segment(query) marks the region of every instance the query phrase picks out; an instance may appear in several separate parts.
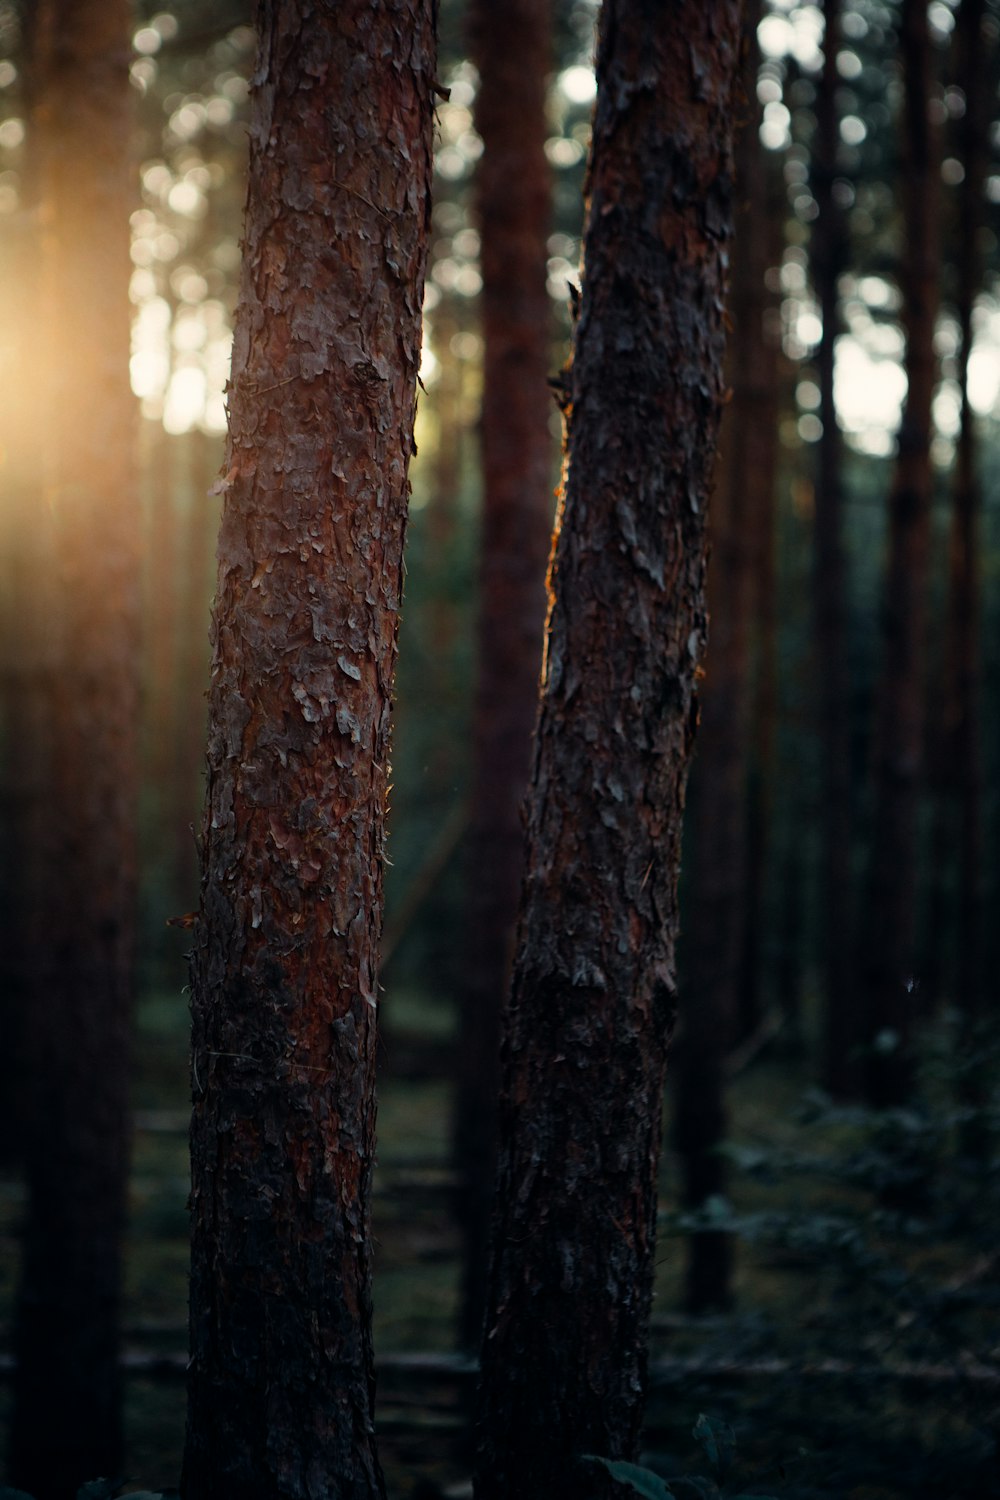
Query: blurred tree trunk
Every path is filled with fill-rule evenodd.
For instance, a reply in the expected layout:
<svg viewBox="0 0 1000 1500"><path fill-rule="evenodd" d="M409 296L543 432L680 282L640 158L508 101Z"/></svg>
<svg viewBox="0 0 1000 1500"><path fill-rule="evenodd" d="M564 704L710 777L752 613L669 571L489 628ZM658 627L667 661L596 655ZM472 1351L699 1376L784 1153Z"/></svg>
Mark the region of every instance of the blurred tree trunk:
<svg viewBox="0 0 1000 1500"><path fill-rule="evenodd" d="M861 956L861 986L869 1051L865 1093L874 1106L889 1106L905 1101L911 1081L910 1039L914 956L918 797L923 727L926 615L931 489L932 400L936 368L933 342L939 299L939 226L940 178L936 132L929 119L935 80L925 0L902 0L900 43L904 82L904 104L900 143L904 230L901 271L908 389L898 440L898 456L889 512L889 550L885 600L884 658L875 707L873 836Z"/></svg>
<svg viewBox="0 0 1000 1500"><path fill-rule="evenodd" d="M160 421L146 421L141 426L140 466L144 476L148 476L147 562L145 615L147 632L146 651L148 770L154 791L159 837L163 838L169 824L169 804L173 781L173 765L178 709L178 660L179 612L178 608L179 532L173 459L177 439L168 437Z"/></svg>
<svg viewBox="0 0 1000 1500"><path fill-rule="evenodd" d="M463 323L456 297L443 296L431 319L432 348L439 362L440 372L434 392L434 408L437 420L433 467L433 486L427 507L427 530L434 582L433 596L429 602L430 616L429 633L432 658L436 677L434 688L435 701L443 707L453 695L453 656L456 634L456 615L451 574L461 495L464 428L463 421L465 360L457 355L453 341L462 333ZM450 752L445 745L438 751L443 761L432 778L434 793L443 797L452 790L454 778Z"/></svg>
<svg viewBox="0 0 1000 1500"><path fill-rule="evenodd" d="M815 356L823 433L816 451L814 552L817 685L822 770L822 824L820 929L823 1008L823 1075L825 1086L837 1097L849 1096L855 1085L853 1055L861 1038L851 963L851 782L846 614L846 577L843 536L842 440L834 397L835 346L840 330L839 279L847 263L847 231L844 213L835 193L839 136L837 58L841 41L841 0L825 0L824 64L817 94L817 126L812 161L812 191L818 210L811 237L811 259L814 287L822 318L822 336Z"/></svg>
<svg viewBox="0 0 1000 1500"><path fill-rule="evenodd" d="M750 709L750 772L747 793L745 912L739 998L742 1034L749 1035L763 1018L762 996L773 978L774 932L769 896L774 889L774 794L778 701L777 475L778 471L781 368L780 315L777 298L767 286L767 273L780 267L785 246L785 189L779 166L759 153L765 175L760 213L764 221L763 293L761 309L760 382L769 395L761 400L759 413L760 433L759 471L746 477L753 503L749 526L753 537L752 636L754 665Z"/></svg>
<svg viewBox="0 0 1000 1500"><path fill-rule="evenodd" d="M435 48L433 0L326 0L310 5L263 0L258 12L259 45L240 300L236 324L209 706L208 795L203 824L202 895L192 962L193 1049L191 1358L184 1492L188 1500L303 1500L319 1494L352 1500L384 1494L373 1431L369 1200L374 1147L375 1028L392 678L395 659L428 220Z"/></svg>
<svg viewBox="0 0 1000 1500"><path fill-rule="evenodd" d="M46 741L34 747L50 777L37 832L44 884L26 924L31 945L27 1042L33 1090L26 1141L28 1200L15 1338L17 1363L12 1424L11 1477L44 1500L71 1497L80 1481L115 1472L121 1457L121 1391L118 1365L121 1257L128 1161L128 1042L133 994L139 647L138 608L139 520L133 459L134 413L129 386L128 219L133 194L130 176L131 101L128 74L131 9L123 0L45 0L36 9L30 130L40 239L38 261L40 324L35 348L41 399L34 429L51 527L51 678Z"/></svg>
<svg viewBox="0 0 1000 1500"><path fill-rule="evenodd" d="M204 793L203 773L207 726L206 695L209 677L208 641L211 597L211 532L215 529L217 502L208 493L217 471L217 441L198 430L191 430L178 440L184 463L185 516L179 540L182 565L181 613L178 640L177 712L172 743L174 762L171 779L170 849L173 860L173 884L180 911L187 911L196 903L197 879L197 854L193 828Z"/></svg>
<svg viewBox="0 0 1000 1500"><path fill-rule="evenodd" d="M470 826L467 843L468 899L454 1140L464 1247L458 1336L463 1347L477 1349L482 1330L490 1213L495 1172L500 1013L508 982L521 872L523 839L521 811L528 779L531 739L537 712L545 604L545 573L552 528L553 445L549 425L550 304L546 284L547 237L551 227L551 174L543 147L549 130L544 99L552 52L551 0L475 0L470 19L472 54L480 73L475 117L484 148L477 170L477 211L482 245L484 369L481 433L483 509L479 573L478 669L473 730L474 749Z"/></svg>
<svg viewBox="0 0 1000 1500"><path fill-rule="evenodd" d="M981 588L979 536L981 505L975 415L969 402L968 370L973 338L973 307L984 277L982 238L985 181L989 162L988 45L983 32L984 0L962 0L956 30L957 82L965 98L965 111L959 123L959 157L965 173L958 191L956 262L956 306L960 338L958 363L961 415L955 465L949 555L949 576L939 814L946 828L944 864L957 843L957 959L954 1000L968 1015L980 1009L983 982L982 943L983 900L982 793L979 704ZM934 914L943 926L944 912Z"/></svg>
<svg viewBox="0 0 1000 1500"><path fill-rule="evenodd" d="M6 399L0 404L0 449L3 453L0 558L2 569L0 760L0 1038L0 1158L5 1164L20 1160L25 1136L24 1024L30 1001L31 952L28 923L44 889L39 819L43 818L51 776L46 765L52 670L52 582L50 514L42 499L37 422L41 406L35 323L39 301L35 131L29 133L25 144L18 213L9 220L0 246L0 374ZM18 52L21 65L22 103L27 116L33 115L35 8L22 13Z"/></svg>
<svg viewBox="0 0 1000 1500"><path fill-rule="evenodd" d="M746 888L750 633L760 500L756 486L774 475L770 451L776 436L766 425L774 403L764 343L765 275L768 255L766 170L758 130L756 26L761 8L753 0L744 13L742 84L744 119L736 150L737 211L730 310L733 327L727 362L732 394L721 424L718 482L710 511L711 558L708 569L709 641L701 699L701 723L685 837L686 926L681 948L681 1033L677 1050L674 1137L680 1157L685 1207L696 1210L725 1189L725 1162L719 1148L725 1133L724 1064L727 1052L740 1037L740 990L747 918ZM685 1299L693 1311L729 1303L732 1242L724 1234L705 1232L690 1238Z"/></svg>
<svg viewBox="0 0 1000 1500"><path fill-rule="evenodd" d="M604 1494L607 1483L581 1453L634 1457L642 1418L665 1062L675 1014L676 887L686 772L696 721L695 680L705 632L703 586L706 513L722 394L724 276L732 197L732 86L739 53L739 4L685 0L669 8L611 0L601 11L581 311L566 381L566 473L550 579L552 598L528 807L527 861L510 1002L505 1013L498 1186L485 1338L476 1493L484 1500Z"/></svg>

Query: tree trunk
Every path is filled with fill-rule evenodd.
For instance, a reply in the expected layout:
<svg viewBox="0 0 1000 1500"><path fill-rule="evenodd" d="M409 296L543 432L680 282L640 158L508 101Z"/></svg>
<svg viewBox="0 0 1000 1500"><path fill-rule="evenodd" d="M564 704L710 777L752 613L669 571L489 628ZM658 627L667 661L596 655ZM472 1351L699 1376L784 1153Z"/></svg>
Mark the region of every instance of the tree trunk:
<svg viewBox="0 0 1000 1500"><path fill-rule="evenodd" d="M957 297L956 304L960 335L958 378L961 396L961 424L957 443L949 556L949 581L944 715L946 740L943 797L958 844L957 959L955 1001L968 1016L979 1010L984 976L982 962L983 877L982 828L982 773L980 752L979 659L981 592L979 537L981 498L977 459L976 420L968 395L968 367L973 335L972 317L975 298L982 285L984 269L981 236L988 157L987 46L982 29L985 0L962 0L957 23L958 83L965 97L965 112L960 123L960 157L966 173L958 191Z"/></svg>
<svg viewBox="0 0 1000 1500"><path fill-rule="evenodd" d="M484 147L477 176L477 207L482 246L484 369L481 433L483 508L479 577L478 670L475 705L466 946L454 1136L464 1244L459 1336L462 1347L477 1349L482 1332L490 1212L495 1171L500 1015L509 977L520 881L523 832L521 820L537 706L545 606L545 572L552 527L553 445L549 427L550 304L546 284L546 245L552 210L550 171L543 148L548 131L544 93L552 58L551 0L476 0L471 13L472 54L481 75L475 116Z"/></svg>
<svg viewBox="0 0 1000 1500"><path fill-rule="evenodd" d="M208 792L202 835L202 898L192 961L193 1050L191 1359L184 1492L188 1500L305 1500L318 1494L348 1500L384 1494L373 1434L369 1203L374 1143L375 1028L390 720L428 221L435 49L433 0L349 0L281 4L262 0L240 303L237 311L209 705Z"/></svg>
<svg viewBox="0 0 1000 1500"><path fill-rule="evenodd" d="M29 918L31 1009L27 1035L33 1091L27 1161L28 1203L16 1335L17 1372L12 1429L11 1478L45 1500L71 1496L82 1480L116 1472L121 1452L121 1411L118 1360L121 1257L128 1159L128 1040L133 991L139 646L138 599L139 521L133 460L133 405L129 388L128 241L131 112L128 73L131 10L124 0L48 0L37 12L31 126L38 206L40 326L34 353L40 371L41 401L35 429L52 528L52 669L47 742L35 747L51 777L38 836L44 884Z"/></svg>
<svg viewBox="0 0 1000 1500"><path fill-rule="evenodd" d="M757 125L756 77L758 4L752 2L744 14L742 88L745 122L737 143L736 180L739 206L730 310L733 326L728 363L732 395L721 424L719 476L709 521L712 552L708 573L710 635L701 700L701 724L686 830L686 929L681 948L681 1034L677 1050L674 1137L680 1155L684 1206L696 1210L724 1191L726 1171L720 1148L726 1127L724 1064L727 1052L739 1038L739 1002L747 911L745 902L750 640L755 538L753 528L757 505L747 477L768 473L766 447L774 437L763 428L771 401L766 362L761 358L767 249L764 227L766 181ZM686 1295L691 1310L727 1305L730 1297L731 1241L715 1231L690 1238Z"/></svg>
<svg viewBox="0 0 1000 1500"><path fill-rule="evenodd" d="M917 808L923 731L926 603L932 475L930 453L935 365L933 341L939 298L939 150L929 111L934 85L933 60L924 0L903 0L901 26L904 93L901 152L904 211L904 249L901 270L908 390L898 441L898 457L889 515L889 553L885 601L884 660L875 711L873 835L861 975L869 1048L866 1093L873 1106L897 1105L906 1099L911 1079L910 1038L917 844Z"/></svg>
<svg viewBox="0 0 1000 1500"><path fill-rule="evenodd" d="M861 1038L851 963L851 782L846 614L846 576L843 537L842 439L834 399L834 348L841 328L838 281L847 261L847 228L834 192L839 137L837 56L841 39L841 0L825 0L824 64L817 95L817 127L812 162L812 191L818 210L811 237L811 264L823 330L816 356L823 433L816 454L814 556L815 580L815 628L819 730L822 760L821 959L824 1034L823 1071L825 1086L837 1097L849 1096L855 1085L854 1053Z"/></svg>
<svg viewBox="0 0 1000 1500"><path fill-rule="evenodd" d="M527 867L511 996L505 1019L498 1184L486 1329L476 1488L483 1500L604 1492L600 1474L581 1454L633 1457L640 1431L654 1257L657 1176L665 1061L675 1013L676 888L685 777L696 721L695 680L705 632L703 587L705 520L722 392L724 269L732 210L731 95L739 48L739 5L728 0L683 0L668 8L610 0L601 13L581 311L566 386L566 472L550 580L551 605L528 809Z"/></svg>
<svg viewBox="0 0 1000 1500"><path fill-rule="evenodd" d="M39 309L37 175L32 131L25 142L19 212L11 219L0 244L0 320L5 333L0 357L5 399L0 405L0 448L4 452L0 555L3 589L0 646L2 653L0 840L0 924L0 1157L6 1165L21 1161L26 1136L24 1032L31 999L32 956L27 928L46 884L39 857L41 828L52 778L44 762L51 716L52 634L52 579L50 514L43 502L36 428L41 404L36 318ZM22 106L29 119L33 113L34 47L37 10L22 14L18 49L21 67Z"/></svg>
<svg viewBox="0 0 1000 1500"><path fill-rule="evenodd" d="M169 850L172 856L172 886L181 913L196 905L197 879L197 853L192 829L205 791L202 778L206 737L206 692L209 676L208 628L211 598L211 528L217 503L208 493L217 473L217 441L194 429L178 440L183 463L186 509L179 539L183 573L181 619L178 634L177 712L172 740L173 764L170 788Z"/></svg>
<svg viewBox="0 0 1000 1500"><path fill-rule="evenodd" d="M751 768L748 790L745 893L746 909L741 966L739 1009L742 1035L751 1034L762 1018L762 997L774 978L774 912L772 892L776 889L773 827L776 741L778 718L778 639L777 520L776 488L778 468L781 367L780 315L774 291L765 290L761 311L762 335L758 353L761 383L768 393L758 412L760 449L755 470L746 476L751 495L749 526L753 535L752 633L754 657L750 734ZM785 188L778 164L772 161L764 165L763 199L757 211L763 219L765 242L762 275L780 266L785 248Z"/></svg>

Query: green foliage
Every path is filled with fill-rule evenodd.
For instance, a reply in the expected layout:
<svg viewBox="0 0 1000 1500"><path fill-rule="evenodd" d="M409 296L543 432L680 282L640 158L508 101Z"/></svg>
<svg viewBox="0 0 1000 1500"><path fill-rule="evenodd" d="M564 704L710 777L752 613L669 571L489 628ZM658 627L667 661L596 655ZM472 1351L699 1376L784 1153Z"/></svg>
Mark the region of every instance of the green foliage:
<svg viewBox="0 0 1000 1500"><path fill-rule="evenodd" d="M699 1413L692 1433L711 1470L710 1477L693 1471L665 1479L652 1469L621 1460L612 1460L596 1455L584 1455L585 1461L601 1464L613 1479L628 1486L637 1494L649 1500L683 1500L687 1497L694 1497L698 1500L721 1500L730 1495L736 1500L774 1500L758 1490L730 1490L725 1483L735 1461L736 1441L733 1428L723 1419Z"/></svg>
<svg viewBox="0 0 1000 1500"><path fill-rule="evenodd" d="M585 1461L601 1464L616 1481L629 1485L635 1493L649 1500L674 1500L674 1493L656 1473L641 1466L624 1461L613 1461L597 1455L583 1455Z"/></svg>

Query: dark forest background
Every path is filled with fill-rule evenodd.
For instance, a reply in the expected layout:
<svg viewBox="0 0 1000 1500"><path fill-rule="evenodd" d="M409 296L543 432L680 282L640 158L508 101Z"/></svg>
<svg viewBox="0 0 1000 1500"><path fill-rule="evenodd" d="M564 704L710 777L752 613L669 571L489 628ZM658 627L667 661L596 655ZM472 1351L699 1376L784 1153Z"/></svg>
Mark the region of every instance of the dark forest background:
<svg viewBox="0 0 1000 1500"><path fill-rule="evenodd" d="M895 4L844 0L832 51L820 7L782 0L764 6L744 116L731 296L731 396L721 441L709 589L712 629L682 868L681 1026L670 1078L652 1348L648 1459L661 1473L712 1475L711 1444L689 1436L701 1411L736 1430L738 1462L725 1494L983 1496L993 1491L1000 1398L998 1020L1000 849L1000 9L968 0L929 5L931 161L915 159L905 117L907 51ZM183 1431L187 1250L188 1019L185 956L197 882L209 620L228 366L239 269L249 79L255 50L249 3L195 0L162 11L141 3L133 41L136 105L132 360L144 539L140 980L132 1089L135 1135L126 1267L127 1471L136 1486L176 1484ZM395 718L381 1025L375 1283L380 1438L391 1494L465 1493L468 1362L460 1335L462 1143L451 1141L468 892L480 873L468 863L481 475L477 436L482 382L480 242L471 197L480 144L462 6L443 4L434 209ZM887 551L898 462L915 226L906 192L934 187L933 431L926 455L930 500L914 845L881 851L877 726L884 721ZM547 244L553 376L566 359L580 255L595 3L556 5L556 65L547 94L554 210ZM18 7L0 0L0 390L15 380L3 313L19 296L15 260L25 137ZM7 1006L0 1153L0 1414L5 1403L23 1195L16 1124L16 1017ZM904 1008L874 1013L879 950L893 940L874 874L881 858L891 884L912 887L913 954ZM3 661L7 692L18 690L16 547L6 526ZM19 869L5 856L0 906L14 911ZM558 484L561 418L552 400L552 492ZM17 798L16 757L7 756L4 807Z"/></svg>

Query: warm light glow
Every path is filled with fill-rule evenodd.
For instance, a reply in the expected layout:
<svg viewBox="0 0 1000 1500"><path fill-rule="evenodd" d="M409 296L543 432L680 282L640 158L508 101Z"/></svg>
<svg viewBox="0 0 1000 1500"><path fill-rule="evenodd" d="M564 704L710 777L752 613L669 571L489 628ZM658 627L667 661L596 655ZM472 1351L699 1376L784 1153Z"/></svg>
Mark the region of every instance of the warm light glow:
<svg viewBox="0 0 1000 1500"><path fill-rule="evenodd" d="M175 370L170 380L164 405L163 425L170 434L184 433L199 425L204 413L207 393L207 384L204 371L195 366L185 366Z"/></svg>

